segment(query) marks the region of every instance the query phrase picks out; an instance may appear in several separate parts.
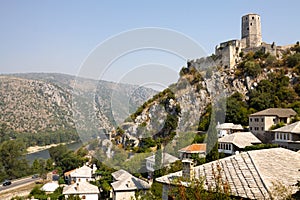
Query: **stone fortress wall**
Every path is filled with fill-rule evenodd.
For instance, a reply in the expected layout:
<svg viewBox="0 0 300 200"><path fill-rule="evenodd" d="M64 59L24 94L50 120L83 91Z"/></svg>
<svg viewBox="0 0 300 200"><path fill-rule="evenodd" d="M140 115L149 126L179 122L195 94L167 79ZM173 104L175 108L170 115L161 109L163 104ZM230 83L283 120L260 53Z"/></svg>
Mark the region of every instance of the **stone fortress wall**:
<svg viewBox="0 0 300 200"><path fill-rule="evenodd" d="M254 52L260 50L265 53L269 53L277 57L280 57L284 51L292 47L293 45L280 46L276 46L275 43L271 44L268 44L262 41L261 23L261 19L259 15L250 13L242 16L241 27L241 40L236 39L227 41L219 44L215 49L214 64L222 67L225 69L234 69L241 58L240 55L241 52L246 53L253 51ZM203 58L194 60L188 60L188 66L194 66L200 69L209 67L213 64L212 57Z"/></svg>

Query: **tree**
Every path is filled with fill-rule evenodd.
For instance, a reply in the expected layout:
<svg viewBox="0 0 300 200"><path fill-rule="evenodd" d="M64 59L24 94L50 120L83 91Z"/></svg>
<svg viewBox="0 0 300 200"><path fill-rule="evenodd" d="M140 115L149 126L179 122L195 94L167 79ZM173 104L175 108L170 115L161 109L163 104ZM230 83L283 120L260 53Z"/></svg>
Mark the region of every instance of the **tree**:
<svg viewBox="0 0 300 200"><path fill-rule="evenodd" d="M226 104L227 104L226 115L226 122L229 122L237 124L241 124L245 126L248 125L248 115L249 115L248 111L248 107L247 103L243 101L243 99L242 94L241 94L237 92L228 98Z"/></svg>
<svg viewBox="0 0 300 200"><path fill-rule="evenodd" d="M292 68L297 66L300 65L300 53L296 53L292 55L291 55L288 57L287 58L286 62L288 67Z"/></svg>
<svg viewBox="0 0 300 200"><path fill-rule="evenodd" d="M159 143L157 146L157 150L155 154L155 170L158 170L162 168L162 162L163 162L161 145Z"/></svg>
<svg viewBox="0 0 300 200"><path fill-rule="evenodd" d="M208 162L216 160L219 158L218 147L218 140L216 126L216 113L215 109L212 109L211 117L210 121L211 121L209 129L207 133L207 139L206 144L207 142L207 147L206 152L207 150L206 161Z"/></svg>
<svg viewBox="0 0 300 200"><path fill-rule="evenodd" d="M47 195L46 195L45 191L41 190L41 186L38 185L34 187L31 191L29 195L29 197L34 197L38 199L45 200L47 199Z"/></svg>
<svg viewBox="0 0 300 200"><path fill-rule="evenodd" d="M247 61L246 63L245 61L244 68L245 71L249 76L256 77L262 72L262 70L259 64L254 61Z"/></svg>
<svg viewBox="0 0 300 200"><path fill-rule="evenodd" d="M46 171L50 171L54 169L53 164L54 160L53 162L53 159L50 158L46 160L46 164L45 167Z"/></svg>
<svg viewBox="0 0 300 200"><path fill-rule="evenodd" d="M23 176L27 174L29 167L28 163L25 157L26 152L26 148L24 143L20 140L11 140L7 141L4 141L0 146L0 159L1 159L4 172L6 173L8 178L18 178Z"/></svg>
<svg viewBox="0 0 300 200"><path fill-rule="evenodd" d="M41 164L39 160L40 159L35 159L31 167L32 172L35 173L40 173L42 167L43 167L45 166L41 166Z"/></svg>
<svg viewBox="0 0 300 200"><path fill-rule="evenodd" d="M57 167L61 168L63 171L67 171L73 169L74 169L80 166L84 163L84 159L77 155L72 151L67 149L66 145L59 145L55 147L51 147L49 150L50 157L53 159Z"/></svg>

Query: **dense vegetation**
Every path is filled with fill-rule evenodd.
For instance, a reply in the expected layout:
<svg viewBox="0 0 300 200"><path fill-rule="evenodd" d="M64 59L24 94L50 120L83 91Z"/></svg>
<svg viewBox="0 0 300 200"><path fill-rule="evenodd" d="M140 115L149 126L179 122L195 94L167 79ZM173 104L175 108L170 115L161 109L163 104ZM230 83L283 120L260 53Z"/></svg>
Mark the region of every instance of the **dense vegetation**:
<svg viewBox="0 0 300 200"><path fill-rule="evenodd" d="M227 104L226 121L241 124L245 126L248 124L248 116L252 113L269 108L293 108L300 115L300 80L297 75L300 74L300 59L299 44L296 44L294 47L287 51L282 55L282 59L277 59L276 57L262 51L250 52L242 57L243 61L238 66L236 73L237 77L242 77L249 76L255 78L259 77L262 73L263 70L268 71L266 78L257 83L257 86L249 90L246 98L241 94L235 93L227 99Z"/></svg>
<svg viewBox="0 0 300 200"><path fill-rule="evenodd" d="M74 128L70 128L62 130L40 132L38 133L20 133L16 132L8 127L5 123L0 123L0 143L13 139L17 139L22 140L25 144L26 147L38 145L39 146L43 146L51 144L68 143L74 141L79 141L79 137L78 134Z"/></svg>

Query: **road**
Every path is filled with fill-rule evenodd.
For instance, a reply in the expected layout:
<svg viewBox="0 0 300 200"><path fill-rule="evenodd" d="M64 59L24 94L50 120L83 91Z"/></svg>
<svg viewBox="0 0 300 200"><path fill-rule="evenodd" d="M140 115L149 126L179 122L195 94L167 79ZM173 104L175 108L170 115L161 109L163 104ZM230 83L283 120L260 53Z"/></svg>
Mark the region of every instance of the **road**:
<svg viewBox="0 0 300 200"><path fill-rule="evenodd" d="M37 178L28 177L24 178L10 181L12 182L12 184L7 186L3 186L1 182L0 191L1 192L5 192L7 190L13 189L17 189L19 187L24 186L28 184L33 183L36 181L38 181L41 179Z"/></svg>

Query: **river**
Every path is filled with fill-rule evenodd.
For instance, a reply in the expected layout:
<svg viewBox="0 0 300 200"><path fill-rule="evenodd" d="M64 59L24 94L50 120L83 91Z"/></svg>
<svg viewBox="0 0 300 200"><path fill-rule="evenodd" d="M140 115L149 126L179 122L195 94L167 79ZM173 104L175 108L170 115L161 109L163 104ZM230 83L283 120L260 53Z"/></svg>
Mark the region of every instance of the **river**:
<svg viewBox="0 0 300 200"><path fill-rule="evenodd" d="M34 153L28 154L27 153L26 157L30 164L33 163L34 160L39 158L43 159L47 159L50 158L49 152L47 148L46 150L39 151ZM82 142L75 142L73 143L67 144L68 149L72 150L76 150L82 146Z"/></svg>

